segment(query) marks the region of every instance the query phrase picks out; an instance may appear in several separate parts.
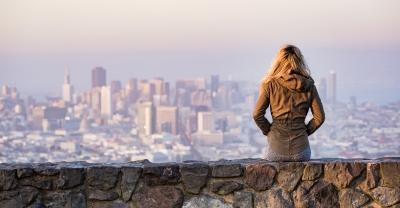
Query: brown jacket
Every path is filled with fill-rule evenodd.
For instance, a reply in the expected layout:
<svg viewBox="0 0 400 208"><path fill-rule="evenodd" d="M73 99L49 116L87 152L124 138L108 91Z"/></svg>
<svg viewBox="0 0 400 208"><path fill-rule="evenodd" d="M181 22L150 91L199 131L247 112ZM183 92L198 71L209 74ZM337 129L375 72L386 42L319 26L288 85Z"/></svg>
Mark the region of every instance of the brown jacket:
<svg viewBox="0 0 400 208"><path fill-rule="evenodd" d="M270 130L271 124L265 117L266 110L269 105L273 120L276 119L280 119L284 118L290 120L296 119L297 120L302 119L304 120L310 107L313 117L306 126L307 135L310 135L321 126L325 119L325 113L321 101L314 83L313 79L292 72L285 76L278 78L274 78L267 83L264 82L260 85L259 94L253 113L253 117L257 125L261 130L264 135L267 135Z"/></svg>

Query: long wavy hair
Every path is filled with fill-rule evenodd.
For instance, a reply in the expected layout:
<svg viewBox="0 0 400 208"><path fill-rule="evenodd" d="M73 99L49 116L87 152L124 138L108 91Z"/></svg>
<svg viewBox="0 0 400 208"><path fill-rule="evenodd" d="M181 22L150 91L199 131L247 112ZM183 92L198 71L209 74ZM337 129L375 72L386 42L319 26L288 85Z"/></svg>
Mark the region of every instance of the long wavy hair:
<svg viewBox="0 0 400 208"><path fill-rule="evenodd" d="M285 45L280 48L267 74L262 81L268 82L272 79L281 77L292 72L302 75L306 77L311 78L311 74L309 69L299 48L293 45Z"/></svg>

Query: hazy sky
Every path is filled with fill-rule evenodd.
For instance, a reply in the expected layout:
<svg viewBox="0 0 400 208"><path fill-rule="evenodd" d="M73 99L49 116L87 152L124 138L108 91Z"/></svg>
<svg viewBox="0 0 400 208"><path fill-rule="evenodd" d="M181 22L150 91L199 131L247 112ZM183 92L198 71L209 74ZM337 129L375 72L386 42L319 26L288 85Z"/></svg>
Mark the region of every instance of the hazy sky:
<svg viewBox="0 0 400 208"><path fill-rule="evenodd" d="M61 93L61 87L65 65L70 68L72 81L78 90L88 89L90 85L90 70L95 66L103 66L107 69L108 81L115 79L126 81L129 77L150 78L156 76L163 76L170 80L182 77L207 76L211 74L220 74L223 79L230 75L235 79L258 80L265 74L279 46L285 43L297 44L302 50L316 79L334 70L338 73L339 98L346 101L350 95L355 95L361 100L370 100L381 103L400 99L400 11L400 1L394 0L321 1L315 0L300 1L202 0L161 0L125 1L111 0L107 1L95 0L0 0L0 84L16 85L23 93L39 95L50 93L54 95Z"/></svg>

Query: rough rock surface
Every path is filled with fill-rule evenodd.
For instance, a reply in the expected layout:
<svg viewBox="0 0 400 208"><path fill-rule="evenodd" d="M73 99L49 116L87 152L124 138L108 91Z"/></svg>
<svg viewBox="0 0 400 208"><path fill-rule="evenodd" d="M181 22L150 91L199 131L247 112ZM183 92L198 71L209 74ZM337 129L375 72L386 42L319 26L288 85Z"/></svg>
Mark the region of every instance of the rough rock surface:
<svg viewBox="0 0 400 208"><path fill-rule="evenodd" d="M141 189L139 193L134 194L132 197L132 202L134 207L145 208L174 208L181 207L183 203L184 196L181 190L172 186L156 186L154 187L145 187Z"/></svg>
<svg viewBox="0 0 400 208"><path fill-rule="evenodd" d="M288 193L284 190L280 188L274 188L264 192L263 192L256 197L255 203L255 207L260 208L264 207L281 208L287 208L294 207L294 205L289 193Z"/></svg>
<svg viewBox="0 0 400 208"><path fill-rule="evenodd" d="M303 173L302 180L308 180L312 181L319 178L322 175L323 171L323 165L320 163L308 163L305 167Z"/></svg>
<svg viewBox="0 0 400 208"><path fill-rule="evenodd" d="M273 185L275 176L277 172L275 168L273 166L266 164L253 164L255 165L250 165L246 167L245 174L245 183L250 187L257 191L264 191L268 189Z"/></svg>
<svg viewBox="0 0 400 208"><path fill-rule="evenodd" d="M0 208L22 207L33 208L53 207L106 208L120 208L155 207L159 208L182 207L220 207L224 208L239 207L309 207L313 208L326 207L347 207L376 208L381 207L400 208L400 200L399 171L400 158L384 158L372 160L346 160L340 159L314 160L307 162L271 162L259 159L222 160L209 162L189 161L182 163L151 163L146 160L115 164L93 164L82 162L74 162L19 164L0 164Z"/></svg>
<svg viewBox="0 0 400 208"><path fill-rule="evenodd" d="M210 188L212 192L221 195L226 195L238 190L240 190L243 188L243 184L236 181L226 180L222 181L215 181L211 183Z"/></svg>
<svg viewBox="0 0 400 208"><path fill-rule="evenodd" d="M184 208L212 208L210 207L217 208L232 208L232 205L229 204L224 202L223 200L206 195L201 195L203 196L199 196L193 197L184 202L183 207Z"/></svg>
<svg viewBox="0 0 400 208"><path fill-rule="evenodd" d="M348 187L353 180L354 179L359 176L366 166L367 165L363 163L349 162L330 162L326 164L325 165L325 169L324 171L326 180L332 183L337 187L341 189L344 188Z"/></svg>
<svg viewBox="0 0 400 208"><path fill-rule="evenodd" d="M158 163L148 163L144 165L143 169L143 173L145 180L146 184L150 186L155 185L177 184L180 180L181 174L180 176L179 165L175 163L156 164Z"/></svg>
<svg viewBox="0 0 400 208"><path fill-rule="evenodd" d="M250 192L240 191L238 191L234 193L234 200L233 207L236 208L242 208L253 207L254 202L253 201L253 194Z"/></svg>
<svg viewBox="0 0 400 208"><path fill-rule="evenodd" d="M339 200L341 208L342 207L354 208L358 208L366 204L369 200L368 196L360 191L353 189L351 189L347 188L340 191L339 196Z"/></svg>
<svg viewBox="0 0 400 208"><path fill-rule="evenodd" d="M114 187L115 187L118 177L119 169L118 169L114 167L98 167L94 166L96 167L89 167L87 171L87 181L89 185L90 186L95 189L106 190L108 190Z"/></svg>
<svg viewBox="0 0 400 208"><path fill-rule="evenodd" d="M293 191L293 190L296 186L302 177L303 172L304 168L304 164L300 163L288 163L284 164L280 164L279 168L279 172L277 177L277 181L280 187L289 192Z"/></svg>
<svg viewBox="0 0 400 208"><path fill-rule="evenodd" d="M400 202L400 187L396 188L382 187L378 187L372 190L372 196L377 202L383 206L390 206L396 204Z"/></svg>
<svg viewBox="0 0 400 208"><path fill-rule="evenodd" d="M390 187L394 188L396 187L400 187L400 174L394 174L396 173L400 173L400 163L392 162L383 162L380 164L380 168L382 177L382 186Z"/></svg>
<svg viewBox="0 0 400 208"><path fill-rule="evenodd" d="M219 177L223 178L230 177L235 177L242 176L243 172L243 168L241 164L223 160L219 160L221 161L214 162L210 162L211 172L212 177Z"/></svg>
<svg viewBox="0 0 400 208"><path fill-rule="evenodd" d="M138 181L142 171L143 170L139 167L125 167L121 169L122 174L121 181L121 186L122 198L125 202L130 200L131 197L133 192L135 189Z"/></svg>
<svg viewBox="0 0 400 208"><path fill-rule="evenodd" d="M207 164L203 163L185 163L187 164L182 164L180 168L181 176L184 187L187 192L192 194L196 194L200 193L201 189L205 186L209 175L209 168Z"/></svg>
<svg viewBox="0 0 400 208"><path fill-rule="evenodd" d="M380 175L379 168L379 164L373 163L369 163L368 165L367 163L367 168L365 184L369 189L375 188L379 183Z"/></svg>

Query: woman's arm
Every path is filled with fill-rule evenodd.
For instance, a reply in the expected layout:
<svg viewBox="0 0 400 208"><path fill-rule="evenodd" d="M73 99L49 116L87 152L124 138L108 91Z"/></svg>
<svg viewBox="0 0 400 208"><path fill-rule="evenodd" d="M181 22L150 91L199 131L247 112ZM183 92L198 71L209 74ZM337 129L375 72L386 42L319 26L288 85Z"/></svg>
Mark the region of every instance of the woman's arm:
<svg viewBox="0 0 400 208"><path fill-rule="evenodd" d="M315 85L314 85L311 90L311 104L310 106L313 117L309 122L307 125L307 131L308 135L310 135L316 131L323 123L325 120L325 114L322 103L316 88Z"/></svg>
<svg viewBox="0 0 400 208"><path fill-rule="evenodd" d="M253 113L253 118L256 124L261 130L264 135L267 135L270 129L271 124L265 117L266 110L268 107L270 103L269 98L269 94L266 88L266 84L262 83L261 84L259 90L259 94Z"/></svg>

